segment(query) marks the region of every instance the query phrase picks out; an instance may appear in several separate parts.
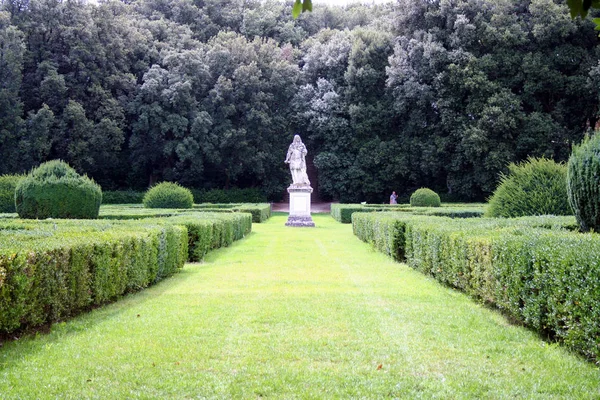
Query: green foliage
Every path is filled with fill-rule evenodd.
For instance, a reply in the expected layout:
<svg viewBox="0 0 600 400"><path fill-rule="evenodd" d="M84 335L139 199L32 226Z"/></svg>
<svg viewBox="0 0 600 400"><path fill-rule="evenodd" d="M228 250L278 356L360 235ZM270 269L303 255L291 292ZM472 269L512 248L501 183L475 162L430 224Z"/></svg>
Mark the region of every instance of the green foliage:
<svg viewBox="0 0 600 400"><path fill-rule="evenodd" d="M271 205L267 203L263 203L261 204L242 204L238 205L220 204L208 204L194 205L194 209L204 212L238 213L239 212L252 214L252 223L263 223L271 217Z"/></svg>
<svg viewBox="0 0 600 400"><path fill-rule="evenodd" d="M144 192L140 192L132 190L117 190L113 191L103 191L103 197L102 204L142 204L144 196Z"/></svg>
<svg viewBox="0 0 600 400"><path fill-rule="evenodd" d="M19 148L20 138L23 126L23 103L19 95L19 91L22 86L23 59L25 55L25 44L23 32L18 27L11 24L10 14L5 12L0 3L0 161L0 174L21 171Z"/></svg>
<svg viewBox="0 0 600 400"><path fill-rule="evenodd" d="M379 209L374 207L369 207L367 208L362 205L358 204L344 204L332 203L330 210L332 217L337 221L343 223L352 223L352 214L356 212L372 212L379 211L383 210L383 207Z"/></svg>
<svg viewBox="0 0 600 400"><path fill-rule="evenodd" d="M566 2L568 6L570 14L573 19L579 16L582 18L586 18L591 8L600 8L600 4L596 1L573 0L569 0ZM595 17L594 21L598 26L600 22Z"/></svg>
<svg viewBox="0 0 600 400"><path fill-rule="evenodd" d="M18 183L24 176L22 175L2 175L0 178L0 213L12 213L16 212L15 203L15 190Z"/></svg>
<svg viewBox="0 0 600 400"><path fill-rule="evenodd" d="M0 155L0 173L20 173L48 159L61 158L105 187L148 187L156 182L170 181L197 188L259 188L270 201L282 198L290 176L281 160L294 132L301 134L319 175L314 189L322 200L382 203L394 189L402 198L424 185L459 199L484 200L496 188L497 178L509 163L523 160L530 156L567 160L570 143L581 141L585 126L595 125L599 101L600 73L596 36L589 20L570 20L567 5L546 0L533 0L518 6L503 0L488 6L462 0L447 8L443 2L409 1L383 5L322 6L293 20L284 3L244 2L243 19L238 2L198 1L194 2L141 0L134 2L106 3L33 1L32 6L22 7L12 1L3 2L0 13ZM206 202L265 202L265 198L195 200ZM310 0L295 2L297 11L310 9Z"/></svg>
<svg viewBox="0 0 600 400"><path fill-rule="evenodd" d="M532 215L573 215L568 200L566 180L567 174L567 165L543 158L529 158L526 162L508 165L509 173L501 176L500 183L489 201L486 216L495 217L516 217Z"/></svg>
<svg viewBox="0 0 600 400"><path fill-rule="evenodd" d="M413 207L440 207L441 203L439 195L432 190L427 188L420 188L413 193L410 198L410 205Z"/></svg>
<svg viewBox="0 0 600 400"><path fill-rule="evenodd" d="M351 230L324 214L313 215L318 229L290 231L284 224L287 216L279 213L270 224L256 227L257 233L231 249L210 255L207 264L186 265L183 272L140 295L128 296L122 304L110 305L85 316L53 326L50 333L3 342L0 392L5 399L81 398L126 399L137 396L137 389L143 384L145 393L166 393L175 400L193 396L216 399L268 397L278 399L298 398L367 399L379 398L422 399L589 399L595 397L600 386L598 367L554 344L548 345L525 327L511 325L496 312L450 290L371 249L352 236ZM237 369L244 379L222 380L232 368Z"/></svg>
<svg viewBox="0 0 600 400"><path fill-rule="evenodd" d="M183 267L186 260L198 261L211 249L229 245L250 233L252 225L252 216L246 213L225 214L186 212L169 218L154 218L137 221L84 221L56 220L48 221L0 220L0 311L0 331L9 332L26 327L33 327L60 320L113 300L126 293L142 289L173 274Z"/></svg>
<svg viewBox="0 0 600 400"><path fill-rule="evenodd" d="M597 345L597 338L600 333L597 321L600 316L600 237L596 234L579 234L571 231L574 221L573 217L527 217L516 219L455 219L413 216L399 213L380 213L372 214L358 213L353 216L353 230L361 240L372 243L379 250L399 260L405 260L412 267L448 285L464 291L503 310L513 318L542 333L558 340L591 359L600 359L600 350Z"/></svg>
<svg viewBox="0 0 600 400"><path fill-rule="evenodd" d="M144 196L143 201L144 206L148 208L191 208L193 205L193 196L190 190L179 185L180 184L169 182L161 182L148 190Z"/></svg>
<svg viewBox="0 0 600 400"><path fill-rule="evenodd" d="M454 205L447 205L439 207L412 207L408 205L370 204L331 204L331 216L340 223L351 223L353 214L357 212L373 212L392 211L418 215L445 216L451 218L473 218L482 217L484 213L484 206L476 204Z"/></svg>
<svg viewBox="0 0 600 400"><path fill-rule="evenodd" d="M237 207L233 207L232 210L235 212L251 213L252 217L252 222L257 223L261 223L267 221L271 216L271 204L260 203L262 204L243 204Z"/></svg>
<svg viewBox="0 0 600 400"><path fill-rule="evenodd" d="M260 188L247 188L243 189L237 188L232 189L212 189L207 191L196 189L191 189L194 196L194 203L198 204L205 203L223 204L232 203L263 203L267 202L267 197Z"/></svg>
<svg viewBox="0 0 600 400"><path fill-rule="evenodd" d="M600 231L600 134L597 133L590 138L586 138L579 146L574 146L571 156L568 162L567 180L568 198L570 204L579 224L581 230L585 232L591 230Z"/></svg>
<svg viewBox="0 0 600 400"><path fill-rule="evenodd" d="M15 202L17 212L21 218L41 219L48 218L61 218L92 219L98 217L99 209L102 199L102 192L100 186L86 176L81 176L65 162L58 160L54 160L42 164L20 180L15 190Z"/></svg>
<svg viewBox="0 0 600 400"><path fill-rule="evenodd" d="M252 214L252 223L262 223L269 219L271 215L271 206L269 203L247 204L212 204L207 203L203 204L195 204L192 209L183 210L181 209L151 209L138 207L124 206L117 206L111 205L102 207L100 211L100 218L105 219L140 219L160 217L169 217L192 211L196 212L211 213L219 212L224 213L247 213Z"/></svg>
<svg viewBox="0 0 600 400"><path fill-rule="evenodd" d="M292 15L294 19L299 18L300 14L306 11L312 11L312 0L296 0L293 6L292 11Z"/></svg>

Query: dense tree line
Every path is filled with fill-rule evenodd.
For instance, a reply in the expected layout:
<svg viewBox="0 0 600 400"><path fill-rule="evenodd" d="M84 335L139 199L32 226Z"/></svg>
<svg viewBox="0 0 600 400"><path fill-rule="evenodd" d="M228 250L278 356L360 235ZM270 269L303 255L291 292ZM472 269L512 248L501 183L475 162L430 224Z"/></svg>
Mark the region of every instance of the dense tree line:
<svg viewBox="0 0 600 400"><path fill-rule="evenodd" d="M60 157L107 188L142 188L164 179L195 188L259 187L273 199L283 194L290 178L282 159L294 133L300 133L318 170L320 196L329 200L381 202L392 189L403 194L423 185L465 199L481 199L490 194L509 163L538 155L565 161L574 142L578 142L589 128L596 125L600 79L598 40L591 22L571 19L565 6L550 0L515 1L499 0L403 0L387 5L354 5L343 8L318 6L294 20L290 12L292 2L241 0L165 0L107 1L92 5L79 0L0 0L0 173L23 172L44 161Z"/></svg>

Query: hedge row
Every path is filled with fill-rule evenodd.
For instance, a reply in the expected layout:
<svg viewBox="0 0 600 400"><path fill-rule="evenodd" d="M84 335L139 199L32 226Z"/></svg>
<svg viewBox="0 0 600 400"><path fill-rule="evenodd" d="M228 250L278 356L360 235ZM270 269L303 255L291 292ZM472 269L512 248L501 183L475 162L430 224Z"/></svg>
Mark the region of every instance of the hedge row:
<svg viewBox="0 0 600 400"><path fill-rule="evenodd" d="M138 219L158 217L168 217L190 212L217 213L236 213L234 212L248 213L252 215L252 222L257 223L263 222L270 218L271 214L271 207L269 203L263 203L261 204L198 204L194 205L193 209L147 209L140 206L122 206L110 205L101 207L99 218L104 219L118 220L121 219Z"/></svg>
<svg viewBox="0 0 600 400"><path fill-rule="evenodd" d="M558 340L592 360L600 361L600 258L600 234L584 234L572 231L576 224L574 217L528 217L516 219L456 219L407 215L399 213L358 213L353 215L353 230L358 237L399 260L406 260L410 266L437 279L443 283L462 290L475 297L494 305L515 319L553 339Z"/></svg>
<svg viewBox="0 0 600 400"><path fill-rule="evenodd" d="M170 223L179 224L185 226L188 232L188 261L198 261L202 259L206 253L212 249L223 247L227 247L235 241L241 239L251 232L252 226L252 216L248 213L193 213L192 215L201 215L201 218L190 218L191 215L182 214L166 219Z"/></svg>
<svg viewBox="0 0 600 400"><path fill-rule="evenodd" d="M187 210L165 209L153 209L145 208L141 205L102 205L100 209L99 219L120 220L143 219L152 218L161 218L174 216L186 211Z"/></svg>
<svg viewBox="0 0 600 400"><path fill-rule="evenodd" d="M5 333L55 322L82 312L92 307L112 301L124 294L142 289L174 273L182 267L186 259L194 261L202 258L210 249L225 246L249 233L251 229L251 214L232 214L190 213L170 218L158 218L135 221L46 220L40 221L8 219L0 220L0 331Z"/></svg>
<svg viewBox="0 0 600 400"><path fill-rule="evenodd" d="M267 197L260 189L252 188L246 189L227 189L229 190L219 189L206 190L198 189L190 189L194 197L194 203L222 203L226 204L233 203L263 203L267 202ZM124 190L119 190L109 191L103 191L103 204L141 204L146 191Z"/></svg>
<svg viewBox="0 0 600 400"><path fill-rule="evenodd" d="M440 216L447 216L451 218L469 218L482 217L484 213L484 207L471 204L463 206L459 204L444 205L441 207L412 207L407 204L390 205L386 204L379 205L375 204L331 204L331 214L334 219L342 223L352 223L352 214L356 212L383 212L387 211L404 212L421 215Z"/></svg>
<svg viewBox="0 0 600 400"><path fill-rule="evenodd" d="M253 204L249 203L237 204L236 203L230 204L217 204L205 203L203 204L195 204L193 208L197 211L228 212L243 212L252 214L252 222L257 223L263 223L271 217L271 205L268 203L257 203Z"/></svg>

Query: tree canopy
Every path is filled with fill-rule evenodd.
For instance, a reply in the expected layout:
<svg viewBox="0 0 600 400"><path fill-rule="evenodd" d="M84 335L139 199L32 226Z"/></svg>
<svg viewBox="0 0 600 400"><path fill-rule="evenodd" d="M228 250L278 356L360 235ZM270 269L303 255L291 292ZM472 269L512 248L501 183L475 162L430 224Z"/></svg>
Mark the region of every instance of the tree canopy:
<svg viewBox="0 0 600 400"><path fill-rule="evenodd" d="M508 165L533 156L565 161L571 149L597 121L600 83L598 40L591 21L571 18L566 5L550 0L513 1L505 0L401 0L393 4L334 7L318 6L294 19L290 13L291 2L244 0L168 0L102 1L96 5L80 0L0 0L0 173L21 173L49 159L61 158L108 189L144 187L165 179L195 188L258 187L274 200L282 196L290 177L282 158L294 134L300 134L318 171L319 195L326 200L384 202L392 190L404 195L423 185L459 199L483 199L491 194Z"/></svg>

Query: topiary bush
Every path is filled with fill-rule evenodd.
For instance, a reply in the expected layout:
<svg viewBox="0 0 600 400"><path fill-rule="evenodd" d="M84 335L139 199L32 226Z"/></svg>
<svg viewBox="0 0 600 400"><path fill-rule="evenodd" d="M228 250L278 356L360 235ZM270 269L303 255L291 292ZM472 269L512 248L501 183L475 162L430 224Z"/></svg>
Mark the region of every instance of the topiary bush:
<svg viewBox="0 0 600 400"><path fill-rule="evenodd" d="M16 212L15 201L15 190L18 183L25 175L2 175L0 178L0 213L12 213Z"/></svg>
<svg viewBox="0 0 600 400"><path fill-rule="evenodd" d="M21 218L37 219L50 218L94 219L98 217L99 209L102 198L102 192L100 186L86 176L81 176L66 163L60 160L54 160L42 164L20 180L15 189L15 198L16 210Z"/></svg>
<svg viewBox="0 0 600 400"><path fill-rule="evenodd" d="M572 211L568 201L566 182L567 166L562 163L557 163L552 160L544 158L530 158L526 161L518 164L510 163L509 168L509 173L501 176L500 183L489 201L488 207L485 215L489 217L516 217L538 215L572 215Z"/></svg>
<svg viewBox="0 0 600 400"><path fill-rule="evenodd" d="M591 230L600 231L600 134L597 133L590 138L586 138L579 146L574 146L568 162L567 171L567 191L568 199L581 230L585 232Z"/></svg>
<svg viewBox="0 0 600 400"><path fill-rule="evenodd" d="M143 201L144 206L148 208L192 208L193 204L193 196L190 190L179 185L180 184L169 182L161 182L148 190L144 196Z"/></svg>
<svg viewBox="0 0 600 400"><path fill-rule="evenodd" d="M439 195L431 189L425 188L420 188L413 193L410 198L410 205L414 207L438 207L441 205L441 201Z"/></svg>

